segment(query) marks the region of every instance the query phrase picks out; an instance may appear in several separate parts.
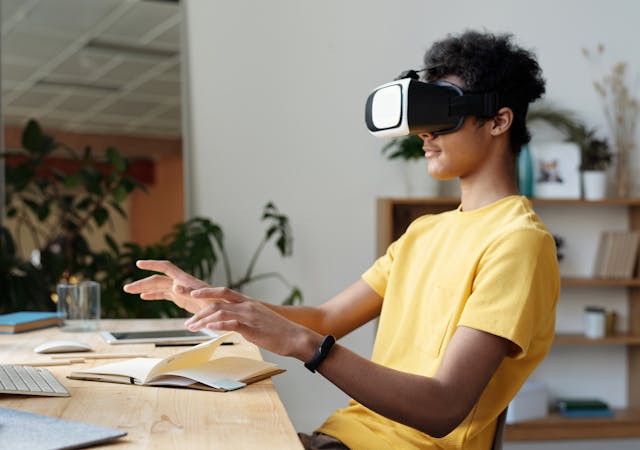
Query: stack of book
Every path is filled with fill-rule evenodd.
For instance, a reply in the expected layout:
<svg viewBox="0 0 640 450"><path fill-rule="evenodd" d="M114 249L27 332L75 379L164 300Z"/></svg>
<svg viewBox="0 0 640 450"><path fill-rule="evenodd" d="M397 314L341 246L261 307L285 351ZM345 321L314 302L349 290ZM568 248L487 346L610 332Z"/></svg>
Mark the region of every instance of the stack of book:
<svg viewBox="0 0 640 450"><path fill-rule="evenodd" d="M0 333L17 333L42 328L60 325L60 316L55 312L22 311L0 315Z"/></svg>
<svg viewBox="0 0 640 450"><path fill-rule="evenodd" d="M558 410L562 416L573 418L600 417L611 417L614 415L608 404L600 399L582 398L562 398L557 401Z"/></svg>
<svg viewBox="0 0 640 450"><path fill-rule="evenodd" d="M622 231L604 231L601 235L596 256L594 271L594 276L600 278L620 278L624 279L633 278L637 265L640 242L640 232Z"/></svg>

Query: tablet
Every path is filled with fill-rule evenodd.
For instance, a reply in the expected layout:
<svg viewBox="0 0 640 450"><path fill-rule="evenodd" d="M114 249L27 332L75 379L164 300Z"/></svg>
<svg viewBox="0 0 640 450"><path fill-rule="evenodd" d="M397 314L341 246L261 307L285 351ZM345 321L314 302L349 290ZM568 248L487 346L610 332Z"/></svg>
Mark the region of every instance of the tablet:
<svg viewBox="0 0 640 450"><path fill-rule="evenodd" d="M215 332L205 329L195 332L184 329L176 329L172 330L159 330L137 331L103 331L99 333L105 340L109 344L151 343L162 343L166 344L173 343L195 343L207 341L218 336Z"/></svg>

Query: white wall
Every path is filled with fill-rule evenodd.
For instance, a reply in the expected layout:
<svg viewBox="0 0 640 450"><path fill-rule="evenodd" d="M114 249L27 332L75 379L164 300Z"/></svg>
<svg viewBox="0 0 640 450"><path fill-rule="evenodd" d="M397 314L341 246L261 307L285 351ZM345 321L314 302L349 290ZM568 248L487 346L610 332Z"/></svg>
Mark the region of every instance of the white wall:
<svg viewBox="0 0 640 450"><path fill-rule="evenodd" d="M400 166L381 157L382 142L367 134L363 121L364 99L370 89L395 77L401 70L420 66L423 52L433 40L469 27L514 32L522 45L535 49L548 81L547 98L577 111L592 124L602 123L603 116L591 82L592 70L580 52L582 47L594 48L598 43L606 44L608 61L628 60L635 72L640 71L640 57L631 44L640 10L639 2L581 0L518 2L507 0L437 2L420 0L398 0L391 2L325 0L321 2L298 0L236 1L189 0L183 3L186 13L188 56L189 110L190 202L192 214L212 217L223 225L235 264L243 268L262 232L259 219L262 206L271 199L290 217L296 239L293 259L283 262L273 253L265 255L264 266L278 269L304 289L307 304L318 304L356 279L374 261L375 197L403 194ZM297 429L310 431L335 408L344 405L347 399L319 376L308 373L299 363L268 355L290 370L274 380ZM369 355L374 331L369 327L344 340L347 345L364 355ZM284 293L276 285L261 285L250 294L277 301ZM615 361L614 370L623 371L624 355ZM634 155L632 169L638 171L638 158ZM616 392L616 400L624 401L624 392Z"/></svg>

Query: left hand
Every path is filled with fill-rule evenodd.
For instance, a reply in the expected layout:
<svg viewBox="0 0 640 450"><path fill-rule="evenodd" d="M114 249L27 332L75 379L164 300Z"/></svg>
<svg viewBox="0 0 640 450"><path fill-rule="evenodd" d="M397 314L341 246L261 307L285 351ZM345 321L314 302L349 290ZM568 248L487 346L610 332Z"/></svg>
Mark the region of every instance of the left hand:
<svg viewBox="0 0 640 450"><path fill-rule="evenodd" d="M192 291L191 295L195 300L214 299L225 301L210 304L186 321L185 324L189 330L196 331L205 328L218 331L236 331L249 341L269 351L285 356L291 356L305 361L310 359L322 336L309 329L295 323L278 314L260 302L225 287L208 287Z"/></svg>

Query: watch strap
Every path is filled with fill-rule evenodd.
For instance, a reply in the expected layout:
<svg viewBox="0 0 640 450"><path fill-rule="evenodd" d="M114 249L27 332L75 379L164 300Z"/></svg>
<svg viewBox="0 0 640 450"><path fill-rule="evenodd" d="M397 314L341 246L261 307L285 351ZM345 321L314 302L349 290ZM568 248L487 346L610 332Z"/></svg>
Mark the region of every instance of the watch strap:
<svg viewBox="0 0 640 450"><path fill-rule="evenodd" d="M335 337L331 335L328 335L323 338L323 340L311 359L307 362L303 365L314 374L320 365L328 355L331 349L335 343Z"/></svg>

